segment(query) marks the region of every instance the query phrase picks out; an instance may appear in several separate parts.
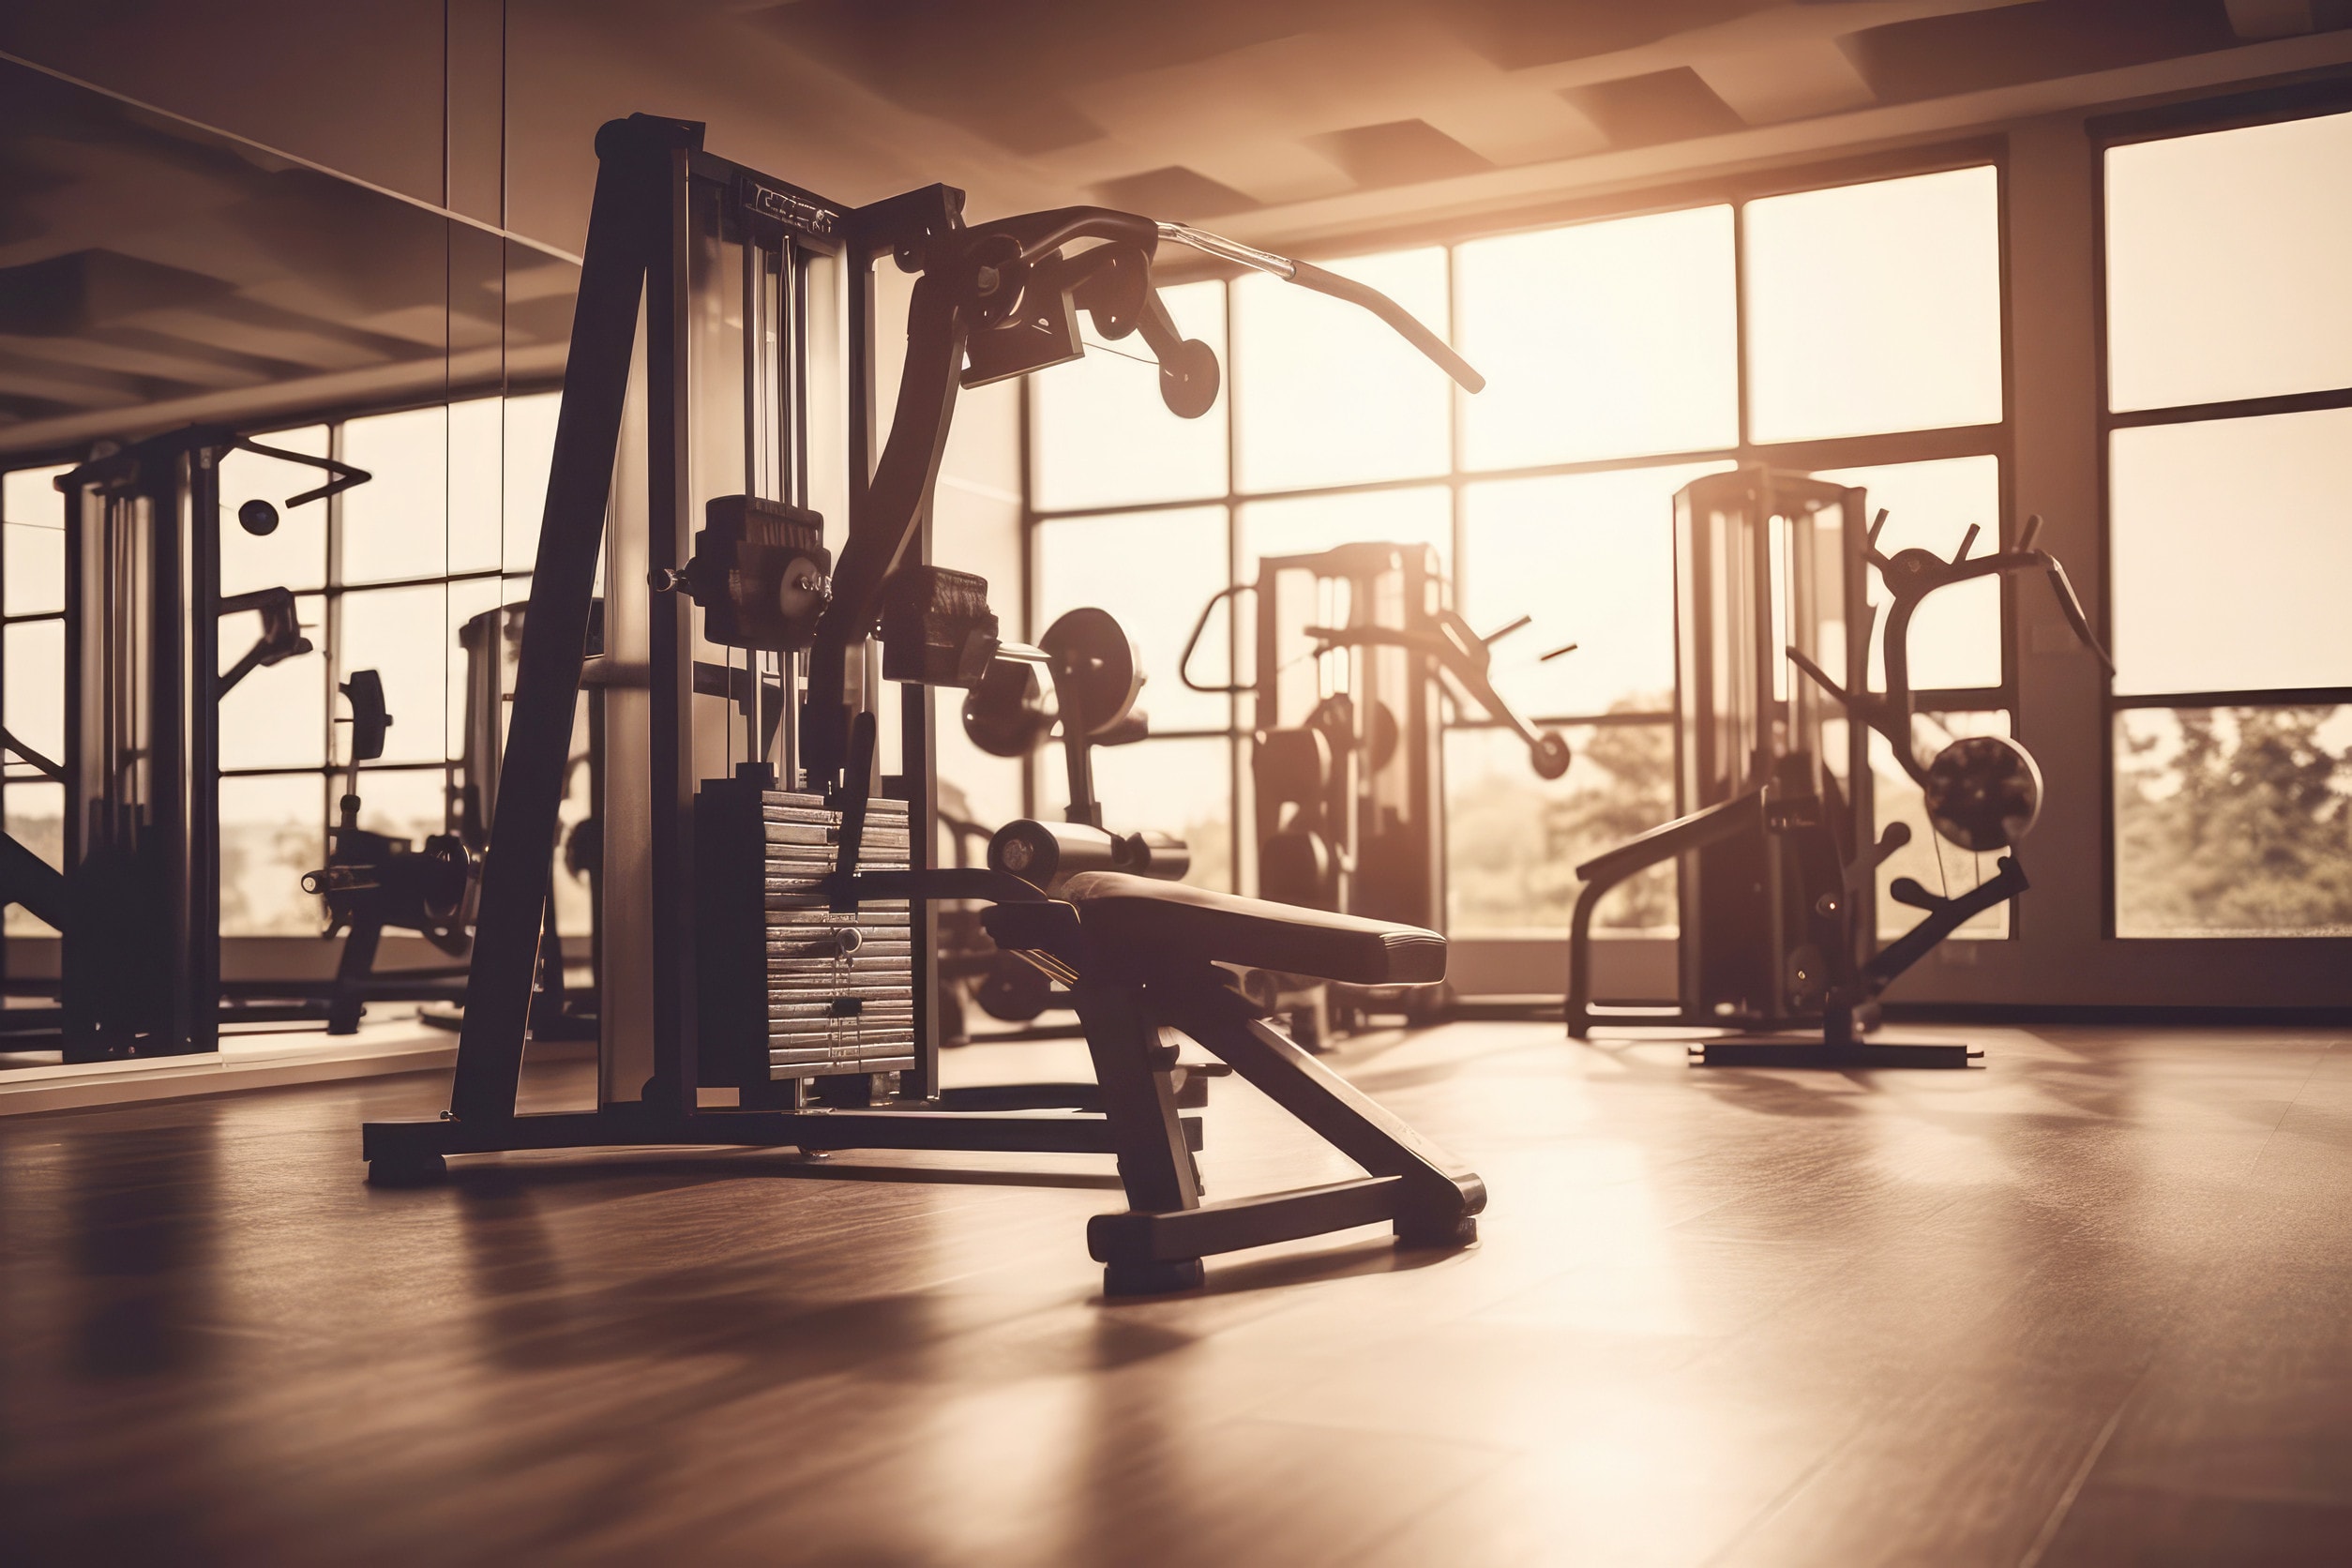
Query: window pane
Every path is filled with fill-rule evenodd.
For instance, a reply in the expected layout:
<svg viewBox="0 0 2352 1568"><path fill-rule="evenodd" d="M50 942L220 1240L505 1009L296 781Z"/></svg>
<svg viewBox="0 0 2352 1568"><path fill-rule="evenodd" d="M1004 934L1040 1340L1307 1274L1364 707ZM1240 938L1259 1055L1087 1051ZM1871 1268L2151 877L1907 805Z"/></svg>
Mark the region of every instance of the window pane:
<svg viewBox="0 0 2352 1568"><path fill-rule="evenodd" d="M316 652L250 671L220 701L220 763L223 768L316 767L325 760L328 675L324 658ZM220 633L220 664L224 674L249 646L260 628L258 614L223 617ZM297 613L313 643L324 644L324 598L313 595L297 598Z"/></svg>
<svg viewBox="0 0 2352 1568"><path fill-rule="evenodd" d="M2118 716L2114 741L2117 934L2125 937L2352 936L2352 708L2321 706L2124 711Z"/></svg>
<svg viewBox="0 0 2352 1568"><path fill-rule="evenodd" d="M504 566L509 572L528 572L534 569L561 399L557 392L505 399L504 405L505 439L503 458L504 518Z"/></svg>
<svg viewBox="0 0 2352 1568"><path fill-rule="evenodd" d="M439 770L402 769L391 770L363 768L359 780L362 804L358 821L363 829L415 842L444 831L446 821L445 774Z"/></svg>
<svg viewBox="0 0 2352 1568"><path fill-rule="evenodd" d="M1360 308L1258 273L1234 284L1235 343L1231 366L1237 415L1238 470L1243 489L1277 490L1382 480L1442 473L1450 462L1450 378L1386 325ZM1448 335L1445 251L1432 248L1328 264L1328 269L1383 291L1441 337Z"/></svg>
<svg viewBox="0 0 2352 1568"><path fill-rule="evenodd" d="M1192 864L1184 882L1220 890L1231 888L1231 742L1219 736L1149 740L1123 746L1095 749L1093 760L1095 793L1103 805L1105 826L1121 833L1155 829L1179 835L1188 843ZM1066 766L1059 742L1038 753L1036 795L1041 815L1060 820L1068 803Z"/></svg>
<svg viewBox="0 0 2352 1568"><path fill-rule="evenodd" d="M219 784L221 931L224 936L282 935L316 936L324 920L321 899L301 891L300 877L323 865L326 782L319 774L223 778Z"/></svg>
<svg viewBox="0 0 2352 1568"><path fill-rule="evenodd" d="M1454 730L1445 736L1449 932L1455 937L1566 935L1581 884L1575 876L1576 866L1673 818L1673 740L1669 725L1577 727L1564 732L1576 756L1568 774L1557 780L1541 780L1529 766L1527 748L1515 735L1501 730ZM1608 896L1595 911L1594 928L1614 934L1672 934L1677 925L1673 867L1661 865L1636 876Z"/></svg>
<svg viewBox="0 0 2352 1568"><path fill-rule="evenodd" d="M1039 509L1058 510L1221 496L1227 490L1227 413L1222 387L1216 403L1199 419L1182 419L1168 411L1159 395L1156 369L1129 356L1152 357L1138 336L1114 345L1091 348L1084 358L1040 372L1029 379L1033 430L1033 505ZM1162 294L1182 336L1206 341L1217 354L1222 371L1229 371L1225 340L1225 284L1209 281L1172 287ZM1089 317L1080 319L1090 343L1100 342Z"/></svg>
<svg viewBox="0 0 2352 1568"><path fill-rule="evenodd" d="M324 469L234 450L221 459L220 592L226 596L279 585L300 592L325 585L327 502L318 501L289 510L285 500L317 488L331 476ZM266 433L255 438L262 445L324 456L328 451L328 431L324 425ZM246 500L264 499L279 511L277 530L264 536L249 535L235 519Z"/></svg>
<svg viewBox="0 0 2352 1568"><path fill-rule="evenodd" d="M65 466L12 471L0 477L0 538L5 540L5 558L0 560L0 572L5 572L5 612L13 615L58 611L64 609L64 496L53 488L53 479L68 471Z"/></svg>
<svg viewBox="0 0 2352 1568"><path fill-rule="evenodd" d="M1190 691L1178 677L1178 659L1201 608L1228 581L1226 514L1222 506L1042 522L1037 528L1036 611L1032 635L1041 635L1059 614L1082 605L1103 608L1118 618L1140 652L1147 683L1139 705L1151 716L1155 731L1228 728L1231 708L1228 698ZM1227 664L1224 617L1220 615L1202 636L1209 647L1196 655L1194 676L1208 685L1222 681Z"/></svg>
<svg viewBox="0 0 2352 1568"><path fill-rule="evenodd" d="M1343 544L1369 541L1428 545L1435 550L1439 573L1449 572L1452 498L1445 489L1432 488L1301 498L1247 504L1239 509L1240 580L1257 581L1261 557L1318 553ZM1256 711L1248 722L1259 726L1301 723L1317 700L1341 685L1348 656L1337 652L1319 657L1302 631L1309 625L1345 625L1349 611L1345 584L1315 580L1304 572L1288 572L1278 585L1280 640L1274 654L1280 675L1277 712ZM1236 681L1254 679L1258 615L1268 611L1248 594L1237 596L1237 644L1242 651ZM1219 667L1204 653L1195 666L1204 674ZM1213 619L1208 636L1214 637L1224 625L1222 616Z"/></svg>
<svg viewBox="0 0 2352 1568"><path fill-rule="evenodd" d="M340 580L349 583L440 576L445 572L448 429L446 409L435 407L352 420L343 427L345 460L372 474L370 481L343 493Z"/></svg>
<svg viewBox="0 0 2352 1568"><path fill-rule="evenodd" d="M1900 767L1885 737L1875 732L1870 737L1876 822L1880 832L1898 821L1910 827L1911 840L1877 867L1877 921L1881 941L1896 938L1915 927L1925 912L1895 902L1888 892L1895 879L1908 877L1937 897L1956 897L1998 873L1998 855L1971 853L1937 837L1927 819L1922 791ZM2010 717L2004 711L1921 714L1913 729L1919 757L1928 759L1951 741L1969 735L2011 735ZM2009 903L2003 903L1972 918L1954 931L1955 938L1999 939L2009 935Z"/></svg>
<svg viewBox="0 0 2352 1568"><path fill-rule="evenodd" d="M1451 558L1451 499L1441 486L1336 495L1302 497L1245 504L1239 510L1241 572L1244 580L1255 580L1259 556L1312 553L1360 540L1429 545L1436 550L1440 571L1448 570Z"/></svg>
<svg viewBox="0 0 2352 1568"><path fill-rule="evenodd" d="M386 734L384 761L445 761L446 669L453 649L445 645L445 589L440 584L347 594L340 601L340 648L337 667L347 680L351 671L370 667L380 671L392 724ZM339 761L349 757L349 724L336 725L336 756ZM338 696L337 717L348 718L347 702Z"/></svg>
<svg viewBox="0 0 2352 1568"><path fill-rule="evenodd" d="M1714 206L1478 241L1456 252L1462 353L1489 381L1484 392L1463 400L1464 468L1485 469L1730 446L1737 442L1735 287L1730 207Z"/></svg>
<svg viewBox="0 0 2352 1568"><path fill-rule="evenodd" d="M2343 456L2352 448L2352 409L2129 429L2113 432L2110 469L2112 593L2118 691L2140 693L2211 691L2352 684L2352 617L2344 614L2344 585L2352 580L2352 498L2343 482Z"/></svg>
<svg viewBox="0 0 2352 1568"><path fill-rule="evenodd" d="M65 753L65 702L64 626L62 621L51 620L7 626L0 647L0 662L5 662L5 689L0 691L0 720L15 737L53 762L63 764ZM21 772L24 764L15 762L10 771Z"/></svg>
<svg viewBox="0 0 2352 1568"><path fill-rule="evenodd" d="M5 824L7 833L55 869L64 869L64 786L47 781L26 782L11 780L5 789ZM12 901L5 912L5 931L10 935L48 936L56 934L53 927Z"/></svg>
<svg viewBox="0 0 2352 1568"><path fill-rule="evenodd" d="M2344 267L2352 241L2352 113L2113 147L2105 154L2109 398L2115 410L2163 407L2352 385L2352 291L2344 287Z"/></svg>
<svg viewBox="0 0 2352 1568"><path fill-rule="evenodd" d="M1949 560L1973 524L1983 529L1972 554L1988 554L1999 548L1999 460L1984 456L1923 462L1828 471L1817 476L1834 483L1865 487L1871 515L1884 507L1889 516L1878 547L1890 556L1906 548L1922 548ZM1909 642L1911 685L1915 690L1999 686L2003 676L1999 580L1986 577L1941 590L1922 601L1913 619ZM1869 675L1875 688L1884 690L1884 639L1874 635ZM1891 599L1875 570L1870 577L1870 598L1880 609L1880 625Z"/></svg>
<svg viewBox="0 0 2352 1568"><path fill-rule="evenodd" d="M1526 612L1534 623L1495 645L1492 676L1500 692L1526 716L1672 710L1675 680L1673 494L1693 478L1731 466L1718 463L1483 483L1465 489L1466 554L1458 603L1473 628L1485 634ZM1577 651L1544 662L1539 656L1571 641Z"/></svg>
<svg viewBox="0 0 2352 1568"><path fill-rule="evenodd" d="M1780 196L1748 203L1744 214L1752 440L1769 442L1991 423L2002 417L1998 176L1985 167Z"/></svg>
<svg viewBox="0 0 2352 1568"><path fill-rule="evenodd" d="M448 410L447 570L453 573L498 569L502 564L504 500L504 402L492 397L452 404Z"/></svg>

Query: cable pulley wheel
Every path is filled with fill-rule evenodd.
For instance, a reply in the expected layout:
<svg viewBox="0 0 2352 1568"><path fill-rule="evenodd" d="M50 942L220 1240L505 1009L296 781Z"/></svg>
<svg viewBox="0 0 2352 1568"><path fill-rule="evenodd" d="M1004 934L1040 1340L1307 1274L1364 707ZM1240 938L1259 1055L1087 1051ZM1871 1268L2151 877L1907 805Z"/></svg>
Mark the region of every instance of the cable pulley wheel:
<svg viewBox="0 0 2352 1568"><path fill-rule="evenodd" d="M2029 832L2038 817L2043 787L2037 764L2023 747L2003 736L1976 736L1960 739L1941 749L1929 766L1923 787L1925 812L1932 826L1942 838L1974 853L2009 849Z"/></svg>

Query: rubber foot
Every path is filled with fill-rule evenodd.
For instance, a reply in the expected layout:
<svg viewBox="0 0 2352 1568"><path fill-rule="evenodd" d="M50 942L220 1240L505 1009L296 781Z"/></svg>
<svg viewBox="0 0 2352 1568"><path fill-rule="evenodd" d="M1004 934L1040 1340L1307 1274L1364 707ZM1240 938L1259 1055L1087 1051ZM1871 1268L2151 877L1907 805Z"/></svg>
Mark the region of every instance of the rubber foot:
<svg viewBox="0 0 2352 1568"><path fill-rule="evenodd" d="M379 1158L369 1162L367 1182L371 1186L391 1188L423 1186L437 1183L446 1175L446 1160L439 1154L424 1154L397 1159Z"/></svg>
<svg viewBox="0 0 2352 1568"><path fill-rule="evenodd" d="M1403 1247L1457 1250L1475 1245L1478 1241L1478 1222L1475 1215L1454 1217L1435 1222L1396 1220L1395 1228L1398 1244Z"/></svg>
<svg viewBox="0 0 2352 1568"><path fill-rule="evenodd" d="M1104 1290L1106 1297L1131 1297L1169 1294L1199 1289L1205 1283L1205 1267L1199 1259L1107 1264L1104 1273Z"/></svg>

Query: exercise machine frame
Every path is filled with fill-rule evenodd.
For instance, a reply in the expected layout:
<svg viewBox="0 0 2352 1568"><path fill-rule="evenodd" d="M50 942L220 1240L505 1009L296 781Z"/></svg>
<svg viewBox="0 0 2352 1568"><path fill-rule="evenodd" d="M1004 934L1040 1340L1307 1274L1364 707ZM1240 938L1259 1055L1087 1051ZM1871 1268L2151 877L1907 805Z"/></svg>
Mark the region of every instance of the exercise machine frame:
<svg viewBox="0 0 2352 1568"><path fill-rule="evenodd" d="M943 671L928 667L939 617L918 616L925 646L888 644L883 672L901 682L898 795L909 825L906 869L860 868L878 740L872 640L891 584L927 580L929 505L957 390L1078 355L1074 298L1114 336L1138 330L1161 360L1162 395L1178 413L1205 411L1215 393L1214 354L1178 338L1149 280L1150 248L1180 227L1100 208L1072 208L965 227L959 192L937 185L856 209L704 152L700 124L640 115L605 126L550 481L489 850L449 1113L441 1120L368 1123L362 1137L371 1182L400 1184L437 1177L451 1153L650 1144L1115 1153L1131 1211L1097 1219L1089 1239L1114 1295L1199 1284L1202 1255L1387 1219L1409 1243L1464 1245L1485 1196L1477 1178L1250 1017L1212 962L1244 927L1295 939L1288 911L1101 872L1091 889L1107 922L1165 916L1209 929L1138 972L1067 903L999 871L933 867L932 684L972 685L1003 649L984 611L954 626ZM835 813L836 870L823 883L835 912L904 898L912 912L913 1053L903 1071L793 1078L732 1107L705 1105L698 1011L697 691L734 692L734 672L697 661L686 552L701 445L696 404L739 377L746 475L775 506L807 508L816 412L835 394L812 369L807 266L821 257L839 265L844 290L848 530L808 650L807 701L783 736L782 780L820 793ZM595 1111L519 1115L516 1101L574 701L582 684L599 554L610 575L602 634L606 838L599 1105ZM984 897L990 933L1073 988L1096 1068L1097 1083L942 1093L937 1079L934 898ZM1203 1205L1193 1160L1200 1084L1160 1038L1164 1021L1182 1027L1368 1168L1366 1178L1333 1186ZM885 255L917 275L889 445L877 455L874 260ZM695 282L738 247L746 324L786 305L735 369L698 352ZM1442 964L1442 939L1325 917L1310 948L1338 967ZM763 740L715 785L777 800ZM1231 246L1310 287L1329 274ZM774 672L789 716L798 658L787 656ZM741 677L756 711L768 677L747 656ZM617 850L639 820L643 857L626 865ZM641 469L626 434L634 410L644 432ZM1431 358L1460 362L1432 339Z"/></svg>

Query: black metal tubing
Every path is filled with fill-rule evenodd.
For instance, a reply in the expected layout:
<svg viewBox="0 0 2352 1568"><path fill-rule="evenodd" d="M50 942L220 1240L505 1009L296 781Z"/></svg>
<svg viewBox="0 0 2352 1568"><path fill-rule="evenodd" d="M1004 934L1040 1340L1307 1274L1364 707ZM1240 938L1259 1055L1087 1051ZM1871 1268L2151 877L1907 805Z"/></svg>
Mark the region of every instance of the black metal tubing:
<svg viewBox="0 0 2352 1568"><path fill-rule="evenodd" d="M9 903L20 904L37 918L62 931L67 918L65 876L7 832L0 832L0 908Z"/></svg>
<svg viewBox="0 0 2352 1568"><path fill-rule="evenodd" d="M1941 900L1906 934L1879 951L1862 968L1874 992L1887 986L1971 917L2027 891L2030 885L2013 854L1999 858L1998 874L1954 898Z"/></svg>
<svg viewBox="0 0 2352 1568"><path fill-rule="evenodd" d="M1567 1033L1573 1039L1588 1038L1591 1031L1591 926L1597 905L1607 893L1640 871L1687 852L1748 833L1764 831L1764 792L1759 789L1654 828L1576 868L1582 887L1573 913L1569 948L1569 972L1564 1011Z"/></svg>
<svg viewBox="0 0 2352 1568"><path fill-rule="evenodd" d="M816 1150L885 1149L1027 1153L1116 1153L1118 1138L1108 1120L1084 1114L990 1115L938 1110L704 1110L683 1116L607 1110L547 1113L469 1121L460 1119L367 1123L363 1129L363 1158L394 1166L449 1155L525 1151L679 1145L709 1147L790 1147ZM1182 1130L1190 1149L1202 1146L1199 1119L1184 1117Z"/></svg>
<svg viewBox="0 0 2352 1568"><path fill-rule="evenodd" d="M946 279L927 272L914 286L907 330L908 353L887 444L869 480L853 492L849 535L833 573L833 597L815 631L803 735L805 764L812 787L823 788L834 780L847 761L849 711L844 694L848 648L870 636L880 617L883 582L912 537L933 492L957 400L968 328Z"/></svg>
<svg viewBox="0 0 2352 1568"><path fill-rule="evenodd" d="M1918 1069L1966 1069L1973 1057L1983 1054L1964 1043L1912 1043L1865 1040L1837 1041L1815 1038L1736 1037L1706 1041L1692 1048L1691 1062L1697 1066L1846 1070L1879 1068Z"/></svg>
<svg viewBox="0 0 2352 1568"><path fill-rule="evenodd" d="M1402 1177L1367 1177L1290 1191L1210 1203L1162 1213L1138 1211L1093 1216L1086 1229L1090 1256L1108 1265L1176 1261L1299 1239L1367 1225L1395 1222L1409 1197Z"/></svg>
<svg viewBox="0 0 2352 1568"><path fill-rule="evenodd" d="M607 124L597 136L600 162L578 298L506 744L499 776L501 832L485 856L466 1013L453 1082L451 1114L460 1122L503 1123L512 1118L550 866L548 846L554 842L609 492L618 446L649 245L665 234L661 204L671 149L699 145L701 127L641 115Z"/></svg>
<svg viewBox="0 0 2352 1568"><path fill-rule="evenodd" d="M1392 1212L1405 1239L1437 1241L1484 1210L1486 1195L1484 1181L1463 1162L1412 1128L1258 1017L1251 1003L1212 977L1153 983L1146 988L1155 1013L1225 1062L1251 1084L1374 1177L1397 1177L1401 1186Z"/></svg>
<svg viewBox="0 0 2352 1568"><path fill-rule="evenodd" d="M219 1028L219 703L225 686L219 671L219 446L208 445L187 453L187 514L184 535L187 614L181 744L186 761L180 869L183 915L178 934L186 968L183 987L188 1048L198 1053L218 1050ZM332 479L319 493L365 482L370 476L355 468Z"/></svg>

